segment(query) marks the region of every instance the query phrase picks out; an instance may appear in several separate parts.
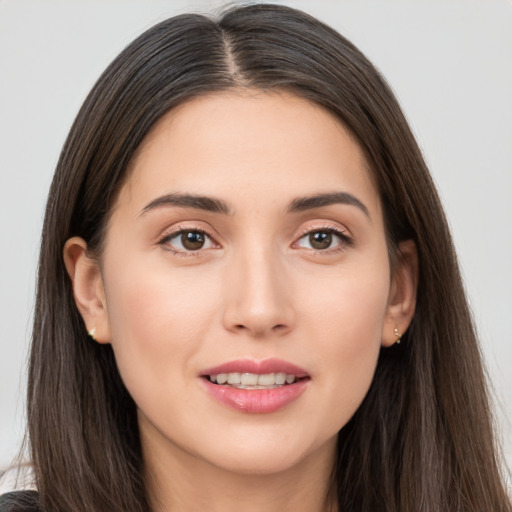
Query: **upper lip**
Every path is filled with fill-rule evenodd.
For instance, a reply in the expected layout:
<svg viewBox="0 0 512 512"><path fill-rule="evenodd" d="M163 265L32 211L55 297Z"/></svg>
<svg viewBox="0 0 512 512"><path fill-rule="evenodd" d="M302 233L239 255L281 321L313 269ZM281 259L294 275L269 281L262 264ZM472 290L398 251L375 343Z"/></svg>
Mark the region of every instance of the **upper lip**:
<svg viewBox="0 0 512 512"><path fill-rule="evenodd" d="M201 371L201 376L216 375L223 373L246 373L259 374L284 373L294 375L298 378L303 378L309 376L308 372L302 368L289 362L275 358L262 360L242 359L229 361L213 367Z"/></svg>

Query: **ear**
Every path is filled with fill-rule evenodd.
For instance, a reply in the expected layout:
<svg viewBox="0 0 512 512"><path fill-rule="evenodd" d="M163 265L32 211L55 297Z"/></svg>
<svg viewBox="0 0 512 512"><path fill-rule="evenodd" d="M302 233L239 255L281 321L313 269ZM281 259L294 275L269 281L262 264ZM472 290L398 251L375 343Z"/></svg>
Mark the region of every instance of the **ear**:
<svg viewBox="0 0 512 512"><path fill-rule="evenodd" d="M399 340L394 332L396 328L399 334L403 335L411 323L415 311L418 276L418 260L416 247L412 239L399 243L398 252L398 260L392 275L390 291L386 315L384 319L382 337L382 346L389 347Z"/></svg>
<svg viewBox="0 0 512 512"><path fill-rule="evenodd" d="M106 300L101 272L97 260L88 253L86 243L82 238L73 237L65 243L63 254L66 269L71 280L75 302L85 324L85 328L89 333L94 329L93 339L101 343L110 343L110 330L108 318Z"/></svg>

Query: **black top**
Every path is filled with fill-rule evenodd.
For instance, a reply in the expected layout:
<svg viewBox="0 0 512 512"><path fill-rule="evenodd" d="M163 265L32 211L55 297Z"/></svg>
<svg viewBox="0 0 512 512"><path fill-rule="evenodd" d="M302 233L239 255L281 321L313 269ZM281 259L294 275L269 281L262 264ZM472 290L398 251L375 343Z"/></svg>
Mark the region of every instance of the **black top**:
<svg viewBox="0 0 512 512"><path fill-rule="evenodd" d="M38 492L31 490L20 491L10 492L0 496L0 512L40 512L38 496Z"/></svg>

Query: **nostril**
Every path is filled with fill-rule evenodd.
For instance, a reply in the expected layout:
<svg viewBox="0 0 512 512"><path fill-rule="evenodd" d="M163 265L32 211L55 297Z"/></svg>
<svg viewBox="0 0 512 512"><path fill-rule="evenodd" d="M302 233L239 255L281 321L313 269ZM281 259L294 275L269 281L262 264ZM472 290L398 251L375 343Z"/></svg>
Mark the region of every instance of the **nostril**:
<svg viewBox="0 0 512 512"><path fill-rule="evenodd" d="M285 324L279 323L281 324L276 324L269 328L265 328L262 326L258 326L256 325L251 327L247 325L241 324L236 324L233 326L233 330L239 332L247 331L251 333L255 336L265 336L265 333L284 333L289 327Z"/></svg>

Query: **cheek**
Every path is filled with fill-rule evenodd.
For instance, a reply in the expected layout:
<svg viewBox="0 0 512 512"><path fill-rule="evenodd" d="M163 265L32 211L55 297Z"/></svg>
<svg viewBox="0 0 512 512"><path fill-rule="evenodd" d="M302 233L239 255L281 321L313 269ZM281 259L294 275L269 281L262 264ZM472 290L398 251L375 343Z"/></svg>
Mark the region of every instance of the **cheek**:
<svg viewBox="0 0 512 512"><path fill-rule="evenodd" d="M310 291L303 303L304 310L310 313L303 315L304 322L309 321L309 325L305 324L310 339L315 339L315 350L316 384L322 388L320 395L325 402L323 409L328 415L322 420L331 425L332 433L346 424L362 402L372 382L381 346L382 328L387 306L389 286L389 278L385 271L377 273L368 269L363 272L353 272L334 277L324 282L322 287L314 287L315 293Z"/></svg>
<svg viewBox="0 0 512 512"><path fill-rule="evenodd" d="M353 266L321 277L315 276L310 280L302 280L297 295L300 299L300 317L310 322L315 329L319 338L333 341L333 348L346 346L360 349L367 343L379 345L381 340L382 324L386 313L390 282L386 266L378 265Z"/></svg>
<svg viewBox="0 0 512 512"><path fill-rule="evenodd" d="M156 254L154 258L134 258L129 262L125 256L122 267L113 268L110 272L106 288L108 311L114 343L123 342L144 343L146 347L153 342L157 343L162 339L176 339L188 346L199 329L205 325L213 313L215 283L204 279L191 269L187 272L177 271L171 267L161 255Z"/></svg>
<svg viewBox="0 0 512 512"><path fill-rule="evenodd" d="M198 351L216 312L215 293L205 293L205 286L198 286L197 278L191 274L178 276L167 270L145 264L137 271L138 266L133 262L125 266L131 270L125 273L122 268L110 273L111 280L107 282L106 291L113 350L119 370L124 382L136 402L150 400L155 394L155 388L174 378L182 382L187 382L191 362Z"/></svg>

